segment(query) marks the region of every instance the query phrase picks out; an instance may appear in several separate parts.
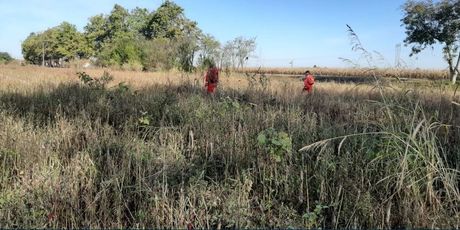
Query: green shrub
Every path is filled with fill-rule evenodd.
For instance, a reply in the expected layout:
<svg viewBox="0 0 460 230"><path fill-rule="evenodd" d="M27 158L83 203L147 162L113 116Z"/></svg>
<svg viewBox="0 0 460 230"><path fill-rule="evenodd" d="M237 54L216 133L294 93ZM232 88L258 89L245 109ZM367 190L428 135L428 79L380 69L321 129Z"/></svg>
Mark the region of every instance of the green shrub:
<svg viewBox="0 0 460 230"><path fill-rule="evenodd" d="M266 149L270 155L276 162L280 162L283 158L284 154L289 154L292 150L292 141L288 134L284 132L279 132L272 128L269 128L259 133L257 137L258 143Z"/></svg>
<svg viewBox="0 0 460 230"><path fill-rule="evenodd" d="M5 52L0 52L0 64L3 64L8 63L14 60L10 55L9 53Z"/></svg>

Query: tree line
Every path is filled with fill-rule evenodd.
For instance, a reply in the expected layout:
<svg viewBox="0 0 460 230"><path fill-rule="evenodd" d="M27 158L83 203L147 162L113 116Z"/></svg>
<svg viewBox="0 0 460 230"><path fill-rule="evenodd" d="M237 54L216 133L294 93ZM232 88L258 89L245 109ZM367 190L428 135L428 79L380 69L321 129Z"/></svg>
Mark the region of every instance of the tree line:
<svg viewBox="0 0 460 230"><path fill-rule="evenodd" d="M250 56L255 51L256 45L255 38L238 37L223 44L216 40L212 35L204 33L195 22L187 18L184 13L184 9L172 1L166 1L154 11L138 7L130 11L117 4L113 8L109 14L99 14L90 18L83 32L79 32L76 26L67 22L63 22L59 25L41 32L31 33L22 44L22 53L26 62L38 65L59 65L63 62L79 59L93 59L96 65L106 67L117 67L135 70L167 70L173 68L177 68L184 71L191 71L195 68L211 61L215 63L222 68L242 68Z"/></svg>
<svg viewBox="0 0 460 230"><path fill-rule="evenodd" d="M136 69L151 70L176 68L187 71L191 71L196 67L213 60L220 68L242 68L250 56L255 50L256 45L255 38L238 37L221 45L212 35L204 33L195 22L185 17L183 8L171 1L166 0L156 11L150 11L144 8L136 8L130 11L117 4L108 15L101 14L91 17L83 32L79 32L74 25L66 22L42 32L30 34L22 44L23 57L28 63L37 64L53 63L57 60L64 61L70 61L74 59L91 58L100 66L120 67L128 69ZM412 45L412 56L435 44L440 44L447 64L450 77L454 85L459 74L460 60L460 0L450 0L430 1L424 0L408 0L402 7L404 15L401 21L406 33L406 37L404 41L407 46ZM1 60L6 60L6 54L2 54Z"/></svg>

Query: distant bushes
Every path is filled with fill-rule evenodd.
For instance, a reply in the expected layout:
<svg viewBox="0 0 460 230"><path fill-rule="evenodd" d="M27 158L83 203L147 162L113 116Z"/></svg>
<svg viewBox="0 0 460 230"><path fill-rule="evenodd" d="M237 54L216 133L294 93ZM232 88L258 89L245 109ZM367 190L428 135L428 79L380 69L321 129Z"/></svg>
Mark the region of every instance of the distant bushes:
<svg viewBox="0 0 460 230"><path fill-rule="evenodd" d="M9 53L5 52L0 52L0 64L3 64L8 63L14 60L10 55Z"/></svg>

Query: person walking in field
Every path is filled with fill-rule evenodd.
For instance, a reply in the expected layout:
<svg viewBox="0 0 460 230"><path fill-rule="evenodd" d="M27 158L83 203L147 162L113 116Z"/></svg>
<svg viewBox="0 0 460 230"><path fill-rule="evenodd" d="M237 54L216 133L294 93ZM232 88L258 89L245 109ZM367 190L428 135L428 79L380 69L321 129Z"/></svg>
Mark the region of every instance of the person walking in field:
<svg viewBox="0 0 460 230"><path fill-rule="evenodd" d="M313 86L315 82L315 80L312 74L308 70L305 72L304 85L303 91L308 91L306 92L311 93L313 90Z"/></svg>
<svg viewBox="0 0 460 230"><path fill-rule="evenodd" d="M218 83L219 79L219 71L215 64L212 62L211 62L208 69L206 74L205 75L205 88L207 89L207 93L214 93Z"/></svg>

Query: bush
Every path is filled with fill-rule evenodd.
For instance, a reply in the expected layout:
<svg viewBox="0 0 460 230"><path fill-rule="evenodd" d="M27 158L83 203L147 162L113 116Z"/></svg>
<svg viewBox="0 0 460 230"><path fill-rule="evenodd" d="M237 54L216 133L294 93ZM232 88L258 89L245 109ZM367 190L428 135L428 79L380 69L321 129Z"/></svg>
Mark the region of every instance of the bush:
<svg viewBox="0 0 460 230"><path fill-rule="evenodd" d="M8 63L14 60L10 55L9 53L5 52L0 52L0 64Z"/></svg>
<svg viewBox="0 0 460 230"><path fill-rule="evenodd" d="M126 68L122 66L126 64L132 66L136 66L137 68L140 64L142 59L142 53L141 48L138 41L134 39L128 37L126 38L119 38L112 43L106 45L102 50L98 58L99 60L99 64L103 66L110 66Z"/></svg>
<svg viewBox="0 0 460 230"><path fill-rule="evenodd" d="M142 63L146 70L152 71L159 70L169 70L173 68L175 63L176 51L176 45L170 40L163 38L153 39L155 40L144 41L141 46L143 53L143 58Z"/></svg>

